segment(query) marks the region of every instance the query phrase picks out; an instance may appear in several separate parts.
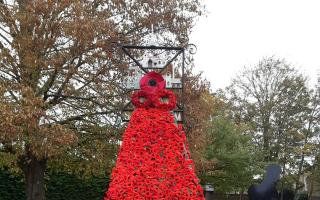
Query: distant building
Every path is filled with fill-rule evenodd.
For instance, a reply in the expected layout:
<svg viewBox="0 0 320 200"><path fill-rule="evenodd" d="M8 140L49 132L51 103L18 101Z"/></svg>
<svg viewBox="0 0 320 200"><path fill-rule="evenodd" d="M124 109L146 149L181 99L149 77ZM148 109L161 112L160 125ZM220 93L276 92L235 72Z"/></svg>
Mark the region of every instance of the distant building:
<svg viewBox="0 0 320 200"><path fill-rule="evenodd" d="M128 76L126 78L125 83L125 87L129 90L135 90L140 89L139 82L141 78L143 75L143 71L137 66L130 66L128 70Z"/></svg>
<svg viewBox="0 0 320 200"><path fill-rule="evenodd" d="M140 62L143 68L144 68L149 71L158 71L163 69L163 68L166 64L165 59L163 59L159 56L149 55L151 54L145 54ZM126 88L130 90L135 90L140 89L139 82L144 73L140 68L139 66L130 66L128 70L129 70L128 76L125 82ZM166 88L182 88L182 85L181 78L176 78L174 74L174 68L172 64L169 64L166 69L162 72L163 77L166 81Z"/></svg>

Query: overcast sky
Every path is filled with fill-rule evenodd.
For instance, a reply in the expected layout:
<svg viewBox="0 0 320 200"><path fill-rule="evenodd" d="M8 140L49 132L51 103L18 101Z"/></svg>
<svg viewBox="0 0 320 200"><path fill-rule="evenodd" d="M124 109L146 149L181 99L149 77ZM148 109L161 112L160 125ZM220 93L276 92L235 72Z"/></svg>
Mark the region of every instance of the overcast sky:
<svg viewBox="0 0 320 200"><path fill-rule="evenodd" d="M204 72L205 77L210 81L213 89L223 88L229 84L232 77L245 66L251 66L255 64L264 57L274 55L280 58L284 58L302 72L310 77L312 85L316 82L317 73L320 73L320 0L204 0L208 12L207 17L201 17L194 28L190 38L190 43L196 44L198 49L195 58L196 70Z"/></svg>

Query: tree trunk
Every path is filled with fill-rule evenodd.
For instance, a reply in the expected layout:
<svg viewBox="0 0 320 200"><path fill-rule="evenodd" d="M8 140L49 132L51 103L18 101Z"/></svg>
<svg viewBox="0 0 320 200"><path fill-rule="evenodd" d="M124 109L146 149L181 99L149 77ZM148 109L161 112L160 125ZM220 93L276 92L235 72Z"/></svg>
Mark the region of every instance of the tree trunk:
<svg viewBox="0 0 320 200"><path fill-rule="evenodd" d="M300 178L302 174L302 169L304 162L304 157L305 157L304 153L302 153L301 158L299 165L298 171L296 179L296 183L294 184L296 184L295 191L295 195L301 187L300 180Z"/></svg>
<svg viewBox="0 0 320 200"><path fill-rule="evenodd" d="M312 196L314 188L314 178L312 177L310 181L311 182L310 185L310 191L308 193L308 199L311 200L312 198Z"/></svg>
<svg viewBox="0 0 320 200"><path fill-rule="evenodd" d="M302 175L302 171L305 158L305 154L306 153L302 152L300 161L299 165L298 172L296 179L296 183L295 194L298 192L300 183L300 176ZM304 145L305 146L307 145L309 137L309 133L311 132L311 127L312 121L309 120L308 124L308 128L305 136Z"/></svg>
<svg viewBox="0 0 320 200"><path fill-rule="evenodd" d="M26 165L24 169L26 182L26 192L27 200L45 200L45 195L44 178L44 174L46 166L46 160L38 160L35 156L31 156L31 158L24 164Z"/></svg>
<svg viewBox="0 0 320 200"><path fill-rule="evenodd" d="M239 196L239 200L241 200L245 197L243 197L244 194L244 190L242 188Z"/></svg>
<svg viewBox="0 0 320 200"><path fill-rule="evenodd" d="M269 132L267 128L264 128L263 131L263 146L264 160L265 162L269 162L270 160L271 153L270 149L269 140Z"/></svg>

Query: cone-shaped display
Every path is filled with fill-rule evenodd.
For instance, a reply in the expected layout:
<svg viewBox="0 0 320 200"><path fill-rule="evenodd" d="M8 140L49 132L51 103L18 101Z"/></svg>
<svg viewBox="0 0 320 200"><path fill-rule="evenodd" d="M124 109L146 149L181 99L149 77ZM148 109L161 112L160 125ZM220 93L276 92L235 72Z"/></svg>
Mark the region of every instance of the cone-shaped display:
<svg viewBox="0 0 320 200"><path fill-rule="evenodd" d="M106 193L104 200L152 200L150 199L159 200L204 200L203 191L196 176L186 141L186 137L181 126L174 124L174 118L170 110L175 109L176 102L174 94L171 91L163 90L158 90L153 93L146 92L142 90L134 93L132 97L132 103L137 107L133 113L127 128L124 134L116 165L111 174L111 180L108 191Z"/></svg>

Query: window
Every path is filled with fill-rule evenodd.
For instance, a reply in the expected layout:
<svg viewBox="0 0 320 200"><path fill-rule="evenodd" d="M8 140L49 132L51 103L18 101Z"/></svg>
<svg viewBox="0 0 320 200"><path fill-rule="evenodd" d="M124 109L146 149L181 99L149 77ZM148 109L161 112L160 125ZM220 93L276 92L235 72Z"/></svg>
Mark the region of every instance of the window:
<svg viewBox="0 0 320 200"><path fill-rule="evenodd" d="M149 59L148 63L148 67L151 68L152 67L152 63L153 63L151 59Z"/></svg>

